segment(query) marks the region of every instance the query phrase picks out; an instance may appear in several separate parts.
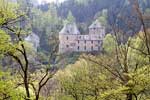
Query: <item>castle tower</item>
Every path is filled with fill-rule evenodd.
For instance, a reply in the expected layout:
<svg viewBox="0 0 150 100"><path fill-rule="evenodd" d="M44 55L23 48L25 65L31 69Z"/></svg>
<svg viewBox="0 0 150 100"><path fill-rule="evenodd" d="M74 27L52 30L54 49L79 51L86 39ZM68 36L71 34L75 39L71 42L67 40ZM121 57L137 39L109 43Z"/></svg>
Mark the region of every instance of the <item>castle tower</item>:
<svg viewBox="0 0 150 100"><path fill-rule="evenodd" d="M77 35L80 35L80 33L78 29L77 28L76 24L74 23L67 23L69 24L65 24L63 28L59 33L59 42L60 40L59 47L59 52L62 53L66 52L67 50L69 52L70 50L70 52L74 50L76 46L76 42L75 42L77 38Z"/></svg>
<svg viewBox="0 0 150 100"><path fill-rule="evenodd" d="M83 35L81 35L75 23L71 23L65 24L63 28L59 33L59 42L60 40L59 47L59 53L63 53L76 52L97 52L101 51L102 47L103 40L105 35L105 27L104 27L100 24L98 20L96 20L89 28L89 34Z"/></svg>
<svg viewBox="0 0 150 100"><path fill-rule="evenodd" d="M31 33L30 35L25 38L25 42L26 41L32 44L32 45L36 52L37 50L40 45L40 40L39 36L34 33Z"/></svg>
<svg viewBox="0 0 150 100"><path fill-rule="evenodd" d="M102 38L105 36L105 27L101 25L101 24L97 19L96 21L92 23L89 27L89 34L92 35L96 34L100 34Z"/></svg>
<svg viewBox="0 0 150 100"><path fill-rule="evenodd" d="M91 43L92 47L91 51L101 51L102 50L102 46L103 40L105 36L105 27L103 26L102 25L98 20L94 21L89 27L89 34L90 38L92 45Z"/></svg>
<svg viewBox="0 0 150 100"><path fill-rule="evenodd" d="M150 14L145 14L143 17L144 22L146 30L146 31L150 33Z"/></svg>

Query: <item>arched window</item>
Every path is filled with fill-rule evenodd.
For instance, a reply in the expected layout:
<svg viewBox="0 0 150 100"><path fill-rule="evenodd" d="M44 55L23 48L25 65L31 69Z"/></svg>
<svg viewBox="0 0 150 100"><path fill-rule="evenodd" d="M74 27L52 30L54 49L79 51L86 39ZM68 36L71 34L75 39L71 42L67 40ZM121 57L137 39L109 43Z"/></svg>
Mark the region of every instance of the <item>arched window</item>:
<svg viewBox="0 0 150 100"><path fill-rule="evenodd" d="M84 50L86 50L86 46L84 46Z"/></svg>
<svg viewBox="0 0 150 100"><path fill-rule="evenodd" d="M80 48L80 46L78 46L78 51Z"/></svg>
<svg viewBox="0 0 150 100"><path fill-rule="evenodd" d="M69 48L69 45L66 45L67 48Z"/></svg>
<svg viewBox="0 0 150 100"><path fill-rule="evenodd" d="M69 38L67 35L66 39L68 40Z"/></svg>
<svg viewBox="0 0 150 100"><path fill-rule="evenodd" d="M93 51L93 46L91 46L91 50Z"/></svg>
<svg viewBox="0 0 150 100"><path fill-rule="evenodd" d="M79 39L78 41L78 45L80 43Z"/></svg>

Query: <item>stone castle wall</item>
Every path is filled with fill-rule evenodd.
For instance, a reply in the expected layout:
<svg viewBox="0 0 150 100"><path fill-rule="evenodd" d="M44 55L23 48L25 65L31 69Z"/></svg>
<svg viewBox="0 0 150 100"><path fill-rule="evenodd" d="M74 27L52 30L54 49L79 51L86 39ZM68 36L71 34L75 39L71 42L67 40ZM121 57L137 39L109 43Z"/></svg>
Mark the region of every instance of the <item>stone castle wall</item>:
<svg viewBox="0 0 150 100"><path fill-rule="evenodd" d="M102 49L102 45L103 39L105 35L105 28L103 27L99 28L89 28L89 33L87 35L73 34L74 33L68 34L59 34L59 40L60 42L59 47L59 51L60 53L71 52L87 52L100 51Z"/></svg>
<svg viewBox="0 0 150 100"><path fill-rule="evenodd" d="M87 52L96 51L100 51L103 39L103 38L100 34L97 34L93 35L61 35L59 36L60 42L59 47L60 45L59 50L61 52L68 52L66 51L70 52L74 52L72 51L79 52Z"/></svg>

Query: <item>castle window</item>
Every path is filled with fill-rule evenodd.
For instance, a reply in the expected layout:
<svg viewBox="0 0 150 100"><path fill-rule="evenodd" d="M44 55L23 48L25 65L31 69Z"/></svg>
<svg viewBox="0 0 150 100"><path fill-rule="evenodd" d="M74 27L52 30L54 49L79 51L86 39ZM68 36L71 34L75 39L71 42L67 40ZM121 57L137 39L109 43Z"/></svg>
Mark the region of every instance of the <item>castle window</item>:
<svg viewBox="0 0 150 100"><path fill-rule="evenodd" d="M67 35L66 39L68 40L69 38Z"/></svg>
<svg viewBox="0 0 150 100"><path fill-rule="evenodd" d="M100 52L101 49L99 45L98 49Z"/></svg>
<svg viewBox="0 0 150 100"><path fill-rule="evenodd" d="M93 40L91 42L93 45Z"/></svg>
<svg viewBox="0 0 150 100"><path fill-rule="evenodd" d="M93 51L93 46L91 46L91 50Z"/></svg>
<svg viewBox="0 0 150 100"><path fill-rule="evenodd" d="M67 30L67 33L69 33L69 30Z"/></svg>
<svg viewBox="0 0 150 100"><path fill-rule="evenodd" d="M66 45L67 48L69 48L69 45Z"/></svg>
<svg viewBox="0 0 150 100"><path fill-rule="evenodd" d="M70 46L75 46L76 44L75 43L71 43Z"/></svg>
<svg viewBox="0 0 150 100"><path fill-rule="evenodd" d="M84 46L84 50L86 50L86 46Z"/></svg>
<svg viewBox="0 0 150 100"><path fill-rule="evenodd" d="M80 43L79 39L78 41L78 45Z"/></svg>
<svg viewBox="0 0 150 100"><path fill-rule="evenodd" d="M84 42L86 45L86 40Z"/></svg>
<svg viewBox="0 0 150 100"><path fill-rule="evenodd" d="M80 49L79 45L78 47L78 51Z"/></svg>

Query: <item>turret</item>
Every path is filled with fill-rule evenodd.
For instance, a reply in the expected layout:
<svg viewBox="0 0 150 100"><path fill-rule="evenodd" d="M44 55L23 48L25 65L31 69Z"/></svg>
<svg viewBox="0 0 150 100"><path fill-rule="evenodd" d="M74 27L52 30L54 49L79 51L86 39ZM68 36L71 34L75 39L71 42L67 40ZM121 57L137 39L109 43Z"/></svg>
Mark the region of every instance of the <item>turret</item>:
<svg viewBox="0 0 150 100"><path fill-rule="evenodd" d="M146 30L149 32L150 32L150 14L144 14L143 18Z"/></svg>
<svg viewBox="0 0 150 100"><path fill-rule="evenodd" d="M74 41L76 40L78 34L79 36L80 34L80 33L78 29L77 28L76 24L74 23L67 23L69 24L65 24L63 28L59 33L59 42L60 40L59 47L59 52L62 53L68 51L72 51L75 47L76 45Z"/></svg>
<svg viewBox="0 0 150 100"><path fill-rule="evenodd" d="M38 48L40 44L39 45L40 41L40 40L39 36L34 33L31 33L30 35L25 38L25 40L32 44L34 49L37 51L37 47Z"/></svg>
<svg viewBox="0 0 150 100"><path fill-rule="evenodd" d="M69 35L74 34L75 35L80 34L79 29L78 31L77 27L75 23L67 23L69 24L65 24L63 28L59 33L59 35Z"/></svg>
<svg viewBox="0 0 150 100"><path fill-rule="evenodd" d="M92 23L89 27L89 34L105 34L105 27L101 25L101 24L97 19L96 21Z"/></svg>

